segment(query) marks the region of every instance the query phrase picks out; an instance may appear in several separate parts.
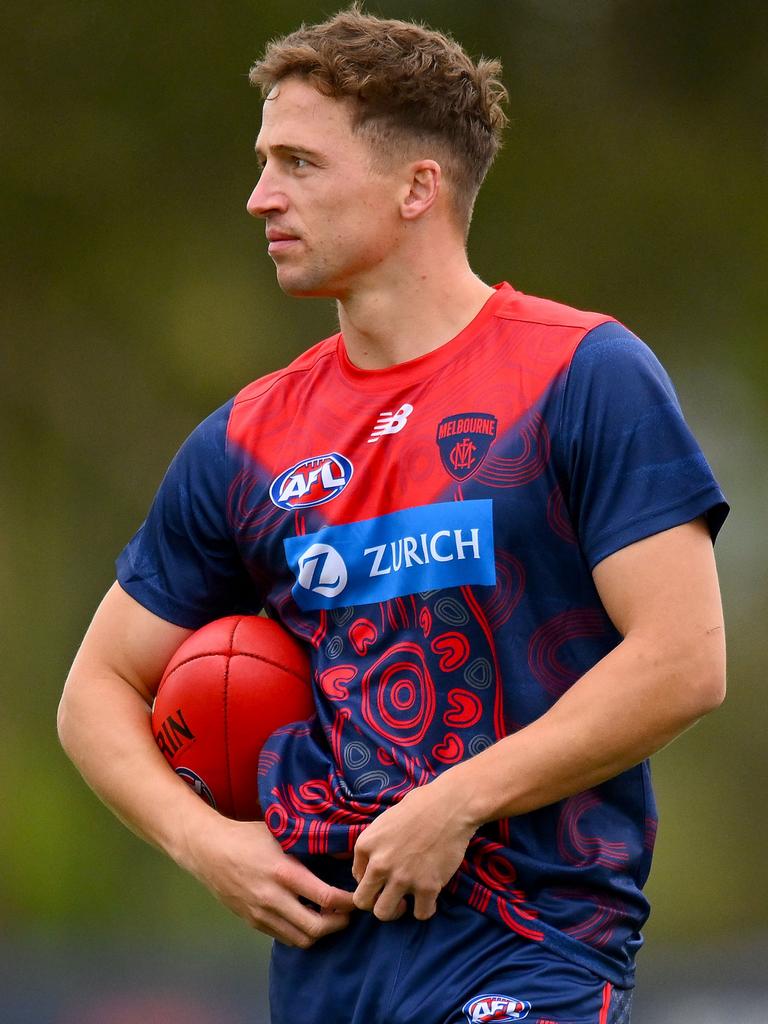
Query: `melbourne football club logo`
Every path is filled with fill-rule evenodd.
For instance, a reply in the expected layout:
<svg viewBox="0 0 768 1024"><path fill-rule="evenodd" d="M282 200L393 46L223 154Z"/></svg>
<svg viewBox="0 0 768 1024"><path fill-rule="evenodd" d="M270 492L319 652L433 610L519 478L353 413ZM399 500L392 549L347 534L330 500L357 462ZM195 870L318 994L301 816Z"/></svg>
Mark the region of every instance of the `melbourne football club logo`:
<svg viewBox="0 0 768 1024"><path fill-rule="evenodd" d="M473 998L464 1005L463 1010L469 1024L501 1024L522 1020L527 1017L531 1009L531 1003L512 997L496 994L483 994Z"/></svg>
<svg viewBox="0 0 768 1024"><path fill-rule="evenodd" d="M350 461L336 452L305 459L281 473L272 483L269 492L272 502L279 507L288 510L319 505L332 500L347 486L353 476L353 467Z"/></svg>
<svg viewBox="0 0 768 1024"><path fill-rule="evenodd" d="M489 413L470 412L445 417L438 425L436 438L443 465L449 474L456 480L463 480L473 475L484 461L497 432L497 418Z"/></svg>

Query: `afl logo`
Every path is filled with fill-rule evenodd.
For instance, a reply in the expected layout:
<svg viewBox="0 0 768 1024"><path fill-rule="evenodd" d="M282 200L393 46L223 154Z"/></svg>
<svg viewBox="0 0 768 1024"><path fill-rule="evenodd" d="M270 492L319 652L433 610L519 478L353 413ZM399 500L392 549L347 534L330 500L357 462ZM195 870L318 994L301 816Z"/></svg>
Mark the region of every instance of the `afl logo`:
<svg viewBox="0 0 768 1024"><path fill-rule="evenodd" d="M514 998L496 994L484 994L474 998L464 1005L463 1010L469 1024L501 1024L522 1020L527 1017L531 1008L531 1003Z"/></svg>
<svg viewBox="0 0 768 1024"><path fill-rule="evenodd" d="M210 789L200 776L192 770L185 767L177 767L175 771L191 788L214 809L217 809L214 797Z"/></svg>
<svg viewBox="0 0 768 1024"><path fill-rule="evenodd" d="M289 510L319 505L332 500L347 486L353 476L353 467L350 460L335 452L303 460L285 471L273 481L269 492L271 500L278 507Z"/></svg>

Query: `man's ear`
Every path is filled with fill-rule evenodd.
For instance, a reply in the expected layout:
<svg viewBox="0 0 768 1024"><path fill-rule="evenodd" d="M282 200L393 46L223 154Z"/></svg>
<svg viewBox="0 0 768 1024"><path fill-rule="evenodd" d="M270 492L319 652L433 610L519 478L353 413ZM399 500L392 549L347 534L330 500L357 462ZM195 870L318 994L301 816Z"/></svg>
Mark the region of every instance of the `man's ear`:
<svg viewBox="0 0 768 1024"><path fill-rule="evenodd" d="M438 197L442 181L442 174L440 166L436 161L425 159L416 162L410 165L410 179L407 190L401 203L401 214L405 220L414 220L422 216L432 208Z"/></svg>

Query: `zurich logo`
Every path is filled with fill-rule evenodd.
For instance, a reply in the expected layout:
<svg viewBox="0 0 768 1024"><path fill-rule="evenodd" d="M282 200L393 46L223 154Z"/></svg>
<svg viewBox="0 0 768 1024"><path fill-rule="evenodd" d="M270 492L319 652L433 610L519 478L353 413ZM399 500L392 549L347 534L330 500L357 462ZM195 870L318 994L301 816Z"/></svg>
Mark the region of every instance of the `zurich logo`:
<svg viewBox="0 0 768 1024"><path fill-rule="evenodd" d="M298 558L298 585L304 589L329 598L338 595L345 589L348 579L348 573L344 560L336 549L327 544L314 543Z"/></svg>
<svg viewBox="0 0 768 1024"><path fill-rule="evenodd" d="M319 505L332 500L348 485L353 473L353 467L350 461L340 454L335 452L303 460L281 473L271 484L269 494L273 503L279 507L288 510Z"/></svg>
<svg viewBox="0 0 768 1024"><path fill-rule="evenodd" d="M469 1024L503 1024L518 1021L527 1017L531 1009L531 1003L511 997L497 994L483 994L472 999L464 1005L463 1010Z"/></svg>
<svg viewBox="0 0 768 1024"><path fill-rule="evenodd" d="M471 585L492 586L496 583L493 531L493 507L490 498L440 503L404 509L367 520L324 526L315 533L284 538L286 561L296 581L291 590L296 603L304 611L371 604L424 591Z"/></svg>

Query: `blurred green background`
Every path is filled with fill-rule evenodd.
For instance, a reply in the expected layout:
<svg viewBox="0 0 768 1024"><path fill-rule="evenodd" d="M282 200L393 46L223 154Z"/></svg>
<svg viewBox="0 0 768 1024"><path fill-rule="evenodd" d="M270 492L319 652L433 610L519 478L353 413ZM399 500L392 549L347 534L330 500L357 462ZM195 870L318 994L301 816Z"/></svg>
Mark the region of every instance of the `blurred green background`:
<svg viewBox="0 0 768 1024"><path fill-rule="evenodd" d="M284 364L336 326L331 304L286 299L277 287L260 225L247 218L244 205L255 179L254 144L261 104L246 72L269 38L335 11L330 3L149 0L20 4L5 4L0 42L3 123L0 205L4 218L0 545L5 604L0 742L0 915L6 974L68 948L212 948L252 965L261 986L267 947L168 862L130 835L89 793L59 750L53 722L65 674L93 609L113 578L113 559L140 523L166 465L188 430L250 379ZM709 0L416 0L410 3L381 0L366 7L385 16L412 17L450 31L474 54L498 55L503 60L512 120L507 143L478 201L470 245L473 266L486 279L617 316L650 344L673 375L685 412L734 508L717 546L729 636L730 696L725 706L654 759L662 823L649 890L655 909L647 930L649 964L697 950L756 947L768 934L768 899L765 880L768 707L764 692L768 598L768 445L768 6L756 2ZM23 1015L32 997L16 997L13 1021L65 1020L67 996Z"/></svg>

